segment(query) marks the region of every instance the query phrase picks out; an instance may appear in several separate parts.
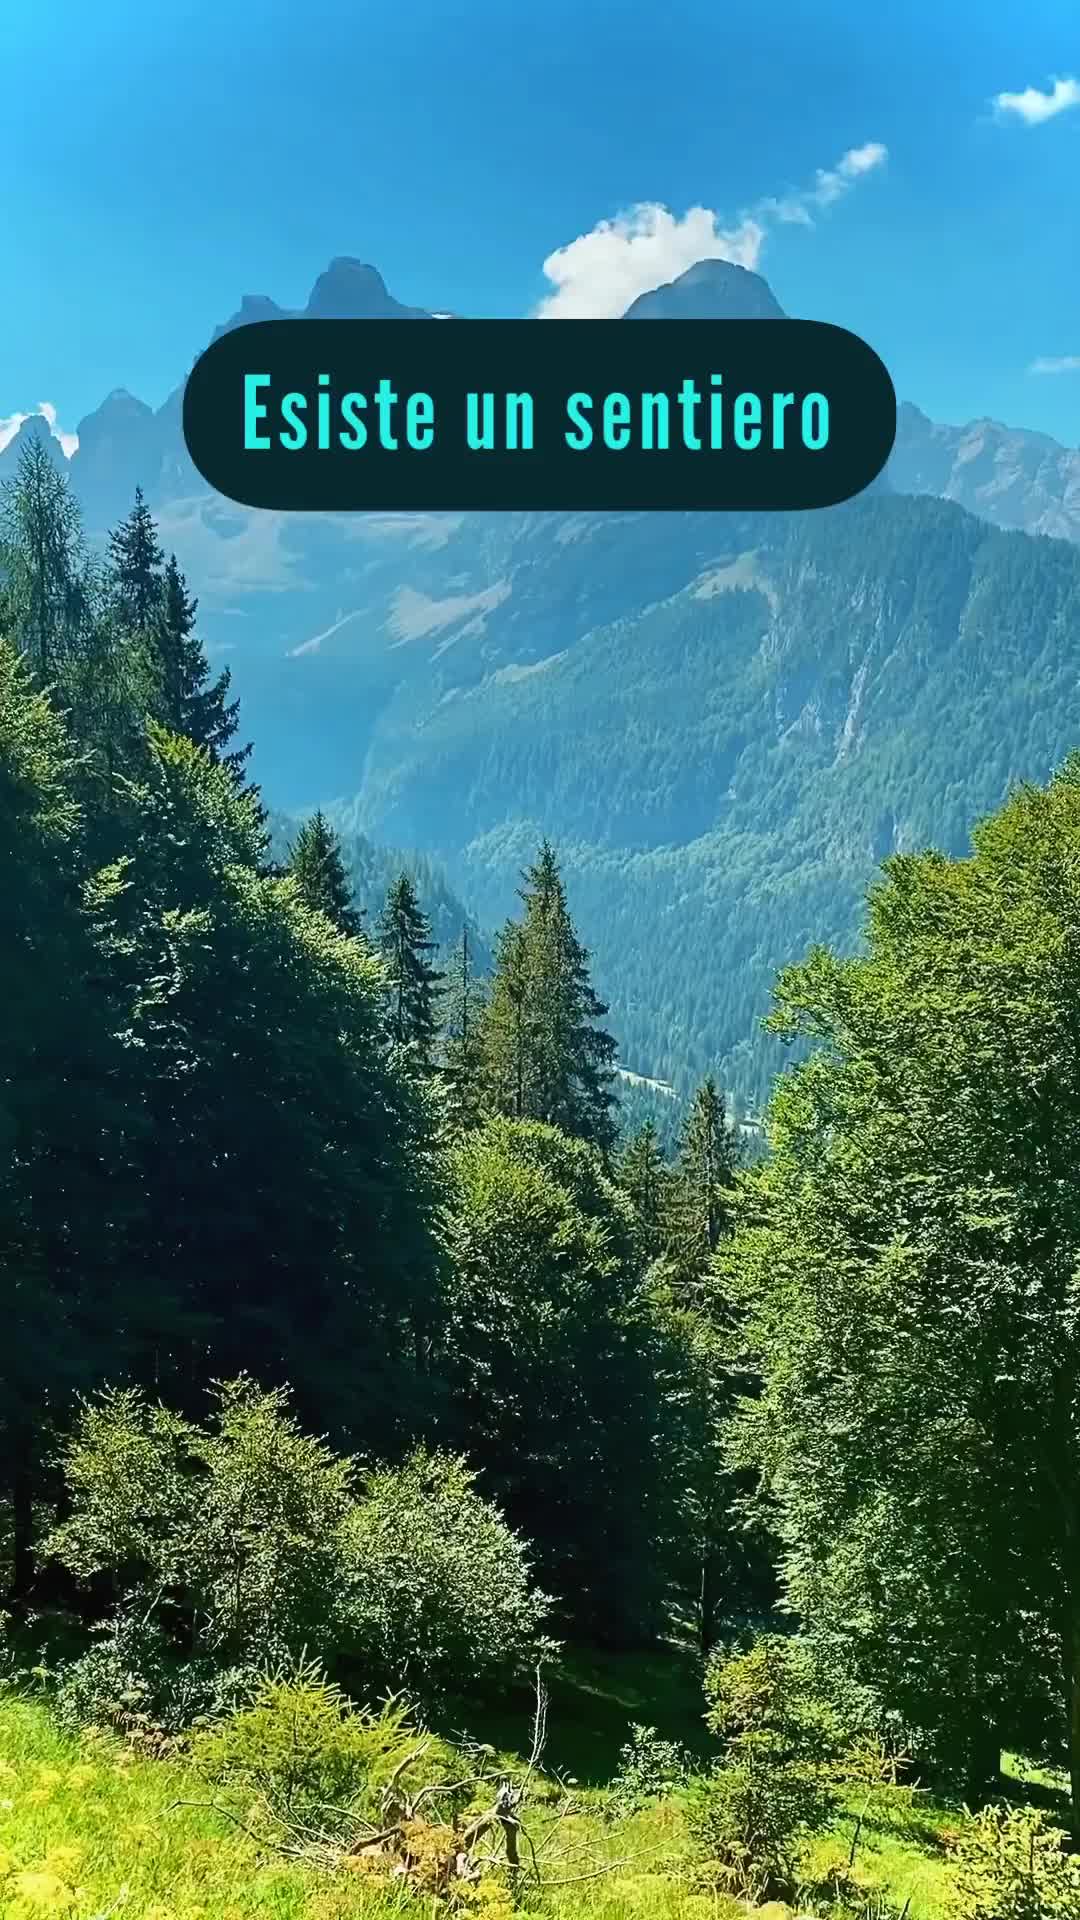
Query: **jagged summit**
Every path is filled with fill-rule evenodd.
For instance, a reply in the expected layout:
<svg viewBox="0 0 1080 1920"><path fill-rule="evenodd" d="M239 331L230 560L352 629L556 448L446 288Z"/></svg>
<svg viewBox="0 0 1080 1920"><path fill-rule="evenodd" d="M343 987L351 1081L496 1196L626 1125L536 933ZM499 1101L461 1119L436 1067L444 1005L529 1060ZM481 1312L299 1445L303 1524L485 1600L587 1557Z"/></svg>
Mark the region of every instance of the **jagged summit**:
<svg viewBox="0 0 1080 1920"><path fill-rule="evenodd" d="M348 256L334 258L315 282L305 310L306 317L315 318L430 318L424 309L405 307L390 294L381 275L373 265Z"/></svg>
<svg viewBox="0 0 1080 1920"><path fill-rule="evenodd" d="M7 480L15 472L22 451L33 441L40 442L56 465L62 470L66 467L65 457L60 441L54 436L48 420L39 413L26 415L18 429L0 450L0 482Z"/></svg>
<svg viewBox="0 0 1080 1920"><path fill-rule="evenodd" d="M241 326L272 320L300 318L428 319L432 317L426 310L407 306L397 301L389 291L379 271L371 264L350 256L337 256L316 279L304 308L287 309L266 294L244 294L236 312L214 331L213 340Z"/></svg>
<svg viewBox="0 0 1080 1920"><path fill-rule="evenodd" d="M148 417L153 411L147 404L125 388L117 387L110 391L101 404L82 420L79 425L80 435L90 423L109 417L117 418L121 416Z"/></svg>
<svg viewBox="0 0 1080 1920"><path fill-rule="evenodd" d="M265 294L244 294L241 298L240 305L236 312L214 330L212 341L241 326L264 321L293 317L287 310Z"/></svg>
<svg viewBox="0 0 1080 1920"><path fill-rule="evenodd" d="M625 319L692 318L739 319L782 319L787 317L763 277L748 269L724 260L706 259L694 264L675 279L639 296L625 312Z"/></svg>

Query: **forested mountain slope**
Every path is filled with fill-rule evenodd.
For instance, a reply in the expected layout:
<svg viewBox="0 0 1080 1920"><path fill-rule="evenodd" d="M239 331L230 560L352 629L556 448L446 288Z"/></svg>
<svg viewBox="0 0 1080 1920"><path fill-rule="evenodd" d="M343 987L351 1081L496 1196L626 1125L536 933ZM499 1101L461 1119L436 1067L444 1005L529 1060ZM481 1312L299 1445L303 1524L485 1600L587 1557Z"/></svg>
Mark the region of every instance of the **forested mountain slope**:
<svg viewBox="0 0 1080 1920"><path fill-rule="evenodd" d="M467 926L473 963L483 974L491 962L491 946L439 866L422 854L374 844L366 835L354 830L342 835L340 851L356 908L363 917L368 932L373 933L391 887L403 871L410 876L440 955L447 958L460 940L463 928ZM302 822L300 818L273 811L268 818L271 858L285 864Z"/></svg>
<svg viewBox="0 0 1080 1920"><path fill-rule="evenodd" d="M1075 455L1043 437L994 427L939 428L905 405L887 483L849 506L816 515L425 514L293 515L251 512L202 490L179 440L179 389L156 414L120 393L84 422L70 472L92 527L104 527L141 481L200 601L200 627L213 658L230 666L267 801L296 814L326 806L339 828L432 857L480 924L492 930L512 906L519 869L545 833L557 843L627 1067L680 1088L716 1067L745 1095L759 1094L776 1060L757 1032L776 967L816 939L849 940L864 883L883 854L927 841L954 850L1016 778L1042 779L1080 738L1077 551L1074 543L994 530L987 522L1074 533ZM628 316L784 314L764 280L722 262L705 262L636 303ZM317 283L304 312L426 314L398 307L373 268L339 259ZM261 295L245 299L226 327L284 311Z"/></svg>
<svg viewBox="0 0 1080 1920"><path fill-rule="evenodd" d="M509 600L485 624L398 685L372 730L358 799L343 814L377 836L434 848L481 917L494 920L509 904L515 869L544 830L560 844L576 910L612 1008L625 1062L677 1082L717 1061L748 1092L767 1065L756 1030L776 967L817 939L850 940L867 878L887 853L928 843L959 851L972 824L1020 778L1042 779L1080 737L1080 555L1068 544L995 531L953 506L929 499L875 498L815 516L788 516L727 531L756 542L626 618L599 622L559 649L542 626L527 626L516 664Z"/></svg>

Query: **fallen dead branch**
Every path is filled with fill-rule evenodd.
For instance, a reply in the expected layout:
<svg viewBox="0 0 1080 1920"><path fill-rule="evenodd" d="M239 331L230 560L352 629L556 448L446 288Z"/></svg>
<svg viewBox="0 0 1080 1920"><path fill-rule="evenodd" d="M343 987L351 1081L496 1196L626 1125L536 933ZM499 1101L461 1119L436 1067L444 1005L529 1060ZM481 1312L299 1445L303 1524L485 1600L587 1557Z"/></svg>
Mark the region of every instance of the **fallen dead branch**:
<svg viewBox="0 0 1080 1920"><path fill-rule="evenodd" d="M329 1804L311 1809L305 1822L289 1810L267 1808L268 1830L262 1832L221 1801L176 1800L172 1806L216 1813L244 1832L258 1849L330 1872L362 1871L456 1904L456 1896L489 1876L502 1880L511 1894L529 1883L539 1892L598 1879L620 1871L661 1850L653 1847L622 1860L601 1861L589 1838L570 1826L584 1811L565 1780L541 1773L547 1738L547 1694L538 1669L529 1754L519 1776L497 1770L493 1749L474 1747L468 1755L476 1765L453 1780L410 1785L410 1776L432 1746L426 1736L399 1761L380 1795L374 1821L354 1809ZM563 1796L553 1809L549 1798L553 1783ZM329 1816L326 1826L310 1825L312 1817ZM449 1803L447 1814L440 1819L439 1805Z"/></svg>

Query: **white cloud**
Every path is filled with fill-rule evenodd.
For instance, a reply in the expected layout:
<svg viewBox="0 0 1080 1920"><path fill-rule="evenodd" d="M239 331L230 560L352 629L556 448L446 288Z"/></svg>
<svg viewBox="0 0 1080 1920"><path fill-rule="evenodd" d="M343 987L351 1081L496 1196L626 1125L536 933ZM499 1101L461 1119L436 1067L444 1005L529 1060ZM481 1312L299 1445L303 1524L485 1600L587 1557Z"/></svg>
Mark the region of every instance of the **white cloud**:
<svg viewBox="0 0 1080 1920"><path fill-rule="evenodd" d="M55 407L51 402L43 401L38 404L37 412L48 422L51 433L59 442L66 457L70 459L79 445L77 433L64 430L58 425L57 412Z"/></svg>
<svg viewBox="0 0 1080 1920"><path fill-rule="evenodd" d="M724 260L753 270L758 266L770 223L813 225L814 215L843 196L859 178L886 162L887 149L876 141L848 150L831 169L818 169L811 187L760 201L727 224L713 209L696 205L679 217L659 203L641 203L606 220L548 256L542 270L553 289L537 306L539 318L618 317L641 294L670 281L702 259Z"/></svg>
<svg viewBox="0 0 1080 1920"><path fill-rule="evenodd" d="M1055 78L1050 89L1046 92L1030 85L1020 93L1003 92L995 96L993 103L999 114L1016 116L1028 126L1038 125L1073 107L1080 106L1080 82L1075 77Z"/></svg>
<svg viewBox="0 0 1080 1920"><path fill-rule="evenodd" d="M27 417L26 413L16 413L6 416L0 416L0 452L4 449L17 432L19 428Z"/></svg>
<svg viewBox="0 0 1080 1920"><path fill-rule="evenodd" d="M1057 374L1075 372L1080 372L1080 354L1072 355L1040 357L1035 359L1028 368L1030 374Z"/></svg>
<svg viewBox="0 0 1080 1920"><path fill-rule="evenodd" d="M78 434L59 428L56 406L48 401L42 401L34 408L0 417L0 453L10 443L26 420L33 417L43 417L49 427L51 434L59 443L66 458L71 458L78 446Z"/></svg>

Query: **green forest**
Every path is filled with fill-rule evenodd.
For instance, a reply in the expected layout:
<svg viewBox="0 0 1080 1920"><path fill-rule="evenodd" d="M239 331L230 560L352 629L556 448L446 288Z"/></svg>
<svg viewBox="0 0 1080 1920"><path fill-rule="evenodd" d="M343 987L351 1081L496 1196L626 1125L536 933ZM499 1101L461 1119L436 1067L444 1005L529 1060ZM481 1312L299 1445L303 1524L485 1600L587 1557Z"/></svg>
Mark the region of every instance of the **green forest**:
<svg viewBox="0 0 1080 1920"><path fill-rule="evenodd" d="M490 573L511 583L505 600L472 629L398 647L358 643L335 663L306 653L273 689L280 714L308 679L309 739L334 726L333 712L357 712L360 734L350 800L335 823L431 850L486 926L506 913L513 876L545 834L557 845L577 918L614 1011L622 1066L673 1083L683 1098L711 1071L756 1107L786 1059L762 1028L776 971L818 942L855 949L867 887L883 857L929 844L962 855L973 822L1000 806L1017 779L1045 780L1080 738L1076 636L1080 614L1080 549L1067 542L1001 531L945 500L870 491L841 506L807 514L642 517L630 525L600 515L576 532L556 521L505 530ZM255 754L269 786L284 773L286 743L268 753L259 734ZM263 716L272 703L245 661L236 660ZM308 771L304 790L329 795L349 787L316 784Z"/></svg>
<svg viewBox="0 0 1080 1920"><path fill-rule="evenodd" d="M572 870L542 836L524 863L515 909L489 946L422 862L384 863L372 888L326 815L286 821L253 784L242 710L202 645L197 601L140 495L96 556L62 474L33 444L0 496L0 819L7 894L0 1002L0 1260L7 1327L0 1364L0 1892L10 1920L231 1920L479 1913L716 1920L748 1911L874 1920L1080 1920L1080 758L985 817L965 854L893 852L870 888L859 951L814 950L778 978L768 1023L779 1058L763 1153L748 1154L716 1076L702 1077L671 1141L620 1112L617 1037L573 912Z"/></svg>

